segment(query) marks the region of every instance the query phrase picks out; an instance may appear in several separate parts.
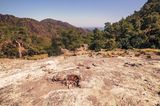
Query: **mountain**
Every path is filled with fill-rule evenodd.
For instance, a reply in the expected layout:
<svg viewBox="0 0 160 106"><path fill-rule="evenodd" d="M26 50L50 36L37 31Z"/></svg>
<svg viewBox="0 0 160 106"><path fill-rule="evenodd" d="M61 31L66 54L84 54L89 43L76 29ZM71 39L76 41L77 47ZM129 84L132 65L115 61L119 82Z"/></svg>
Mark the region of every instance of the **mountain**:
<svg viewBox="0 0 160 106"><path fill-rule="evenodd" d="M55 33L57 34L58 32L59 31L63 29L64 30L72 29L79 32L80 33L81 33L85 34L89 32L89 31L82 28L79 28L72 25L66 22L59 21L57 20L51 19L47 18L49 19L45 19L40 22L40 23L44 25L44 27L48 29L50 31L48 32Z"/></svg>
<svg viewBox="0 0 160 106"><path fill-rule="evenodd" d="M29 18L19 18L12 15L4 15L0 14L0 56L6 55L7 56L13 55L14 56L18 54L18 50L21 48L22 50L27 51L24 55L28 55L36 54L45 53L47 48L51 45L52 42L51 41L53 37L60 36L63 31L67 31L71 30L82 35L86 35L88 32L88 30L76 27L70 24L69 23L51 19L45 19L41 21L39 21ZM18 45L22 46L23 47L18 47Z"/></svg>
<svg viewBox="0 0 160 106"><path fill-rule="evenodd" d="M27 28L28 31L30 35L43 36L52 36L56 34L57 34L57 32L63 29L65 30L68 29L73 29L81 32L82 33L86 33L86 30L79 28L76 27L68 23L52 19L45 19L39 22L39 21L33 19L27 18L19 18L12 15L4 15L0 14L0 24L1 28L3 26L7 26L11 27L9 26L18 27L23 27Z"/></svg>

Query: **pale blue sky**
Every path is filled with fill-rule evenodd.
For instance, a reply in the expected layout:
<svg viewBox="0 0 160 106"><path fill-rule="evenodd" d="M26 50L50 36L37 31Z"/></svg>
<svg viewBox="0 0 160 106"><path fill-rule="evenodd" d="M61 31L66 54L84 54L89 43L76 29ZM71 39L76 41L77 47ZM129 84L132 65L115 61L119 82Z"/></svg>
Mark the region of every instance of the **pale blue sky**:
<svg viewBox="0 0 160 106"><path fill-rule="evenodd" d="M0 13L3 14L9 14L14 15L18 17L26 17L33 18L37 20L41 20L47 18L52 18L54 19L63 21L68 22L76 26L83 27L103 27L105 22L115 22L119 20L123 17L125 17L131 14L136 10L139 10L147 0L0 0Z"/></svg>

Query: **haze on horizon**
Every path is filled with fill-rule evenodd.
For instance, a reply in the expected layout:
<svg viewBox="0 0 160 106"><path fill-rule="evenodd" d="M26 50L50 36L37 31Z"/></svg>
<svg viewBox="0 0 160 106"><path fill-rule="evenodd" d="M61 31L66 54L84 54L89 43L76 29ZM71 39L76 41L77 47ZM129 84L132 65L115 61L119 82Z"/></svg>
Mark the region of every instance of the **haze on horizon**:
<svg viewBox="0 0 160 106"><path fill-rule="evenodd" d="M9 14L14 15L18 17L23 17L32 18L40 21L46 18L50 18L67 22L73 25L80 27L103 27L105 22L114 22L118 21L122 18L134 13L135 10L139 10L147 0L76 0L33 0L6 0L1 0L0 3L0 13L3 14Z"/></svg>

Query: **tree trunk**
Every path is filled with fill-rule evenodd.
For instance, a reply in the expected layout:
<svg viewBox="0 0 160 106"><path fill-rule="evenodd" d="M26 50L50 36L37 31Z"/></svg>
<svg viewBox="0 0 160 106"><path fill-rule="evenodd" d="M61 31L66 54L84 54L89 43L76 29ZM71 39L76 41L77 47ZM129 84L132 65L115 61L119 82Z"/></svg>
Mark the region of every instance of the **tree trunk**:
<svg viewBox="0 0 160 106"><path fill-rule="evenodd" d="M21 51L22 45L21 47L20 41L19 43L16 39L16 44L17 42L18 46L19 58L23 57L22 56L22 52Z"/></svg>

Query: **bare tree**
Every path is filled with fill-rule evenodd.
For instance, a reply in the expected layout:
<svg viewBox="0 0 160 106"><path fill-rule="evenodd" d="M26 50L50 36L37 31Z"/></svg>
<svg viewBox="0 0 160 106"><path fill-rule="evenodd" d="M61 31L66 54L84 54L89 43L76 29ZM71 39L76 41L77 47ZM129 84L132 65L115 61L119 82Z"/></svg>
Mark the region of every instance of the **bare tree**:
<svg viewBox="0 0 160 106"><path fill-rule="evenodd" d="M19 45L18 46L19 58L23 57L22 56L22 48L21 43L16 40L15 42Z"/></svg>

